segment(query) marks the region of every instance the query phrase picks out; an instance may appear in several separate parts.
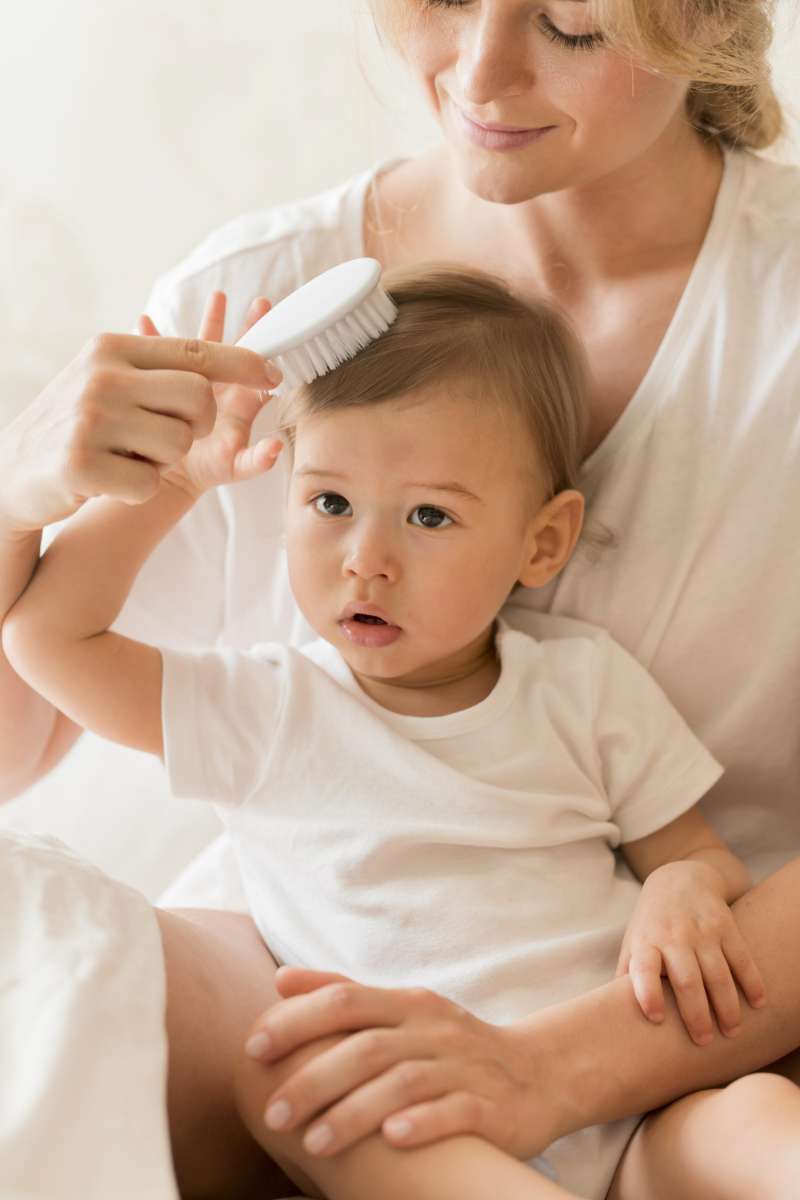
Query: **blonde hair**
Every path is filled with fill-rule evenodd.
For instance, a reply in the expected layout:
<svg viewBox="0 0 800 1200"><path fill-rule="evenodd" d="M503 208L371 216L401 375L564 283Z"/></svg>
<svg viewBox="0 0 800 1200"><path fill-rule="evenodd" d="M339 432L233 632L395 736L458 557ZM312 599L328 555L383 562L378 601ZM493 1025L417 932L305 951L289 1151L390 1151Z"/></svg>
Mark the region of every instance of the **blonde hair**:
<svg viewBox="0 0 800 1200"><path fill-rule="evenodd" d="M773 16L776 0L594 0L593 14L607 46L666 76L689 81L687 116L694 126L715 140L730 146L761 149L774 144L785 131L785 118L772 86L768 52L773 34ZM422 7L422 0L369 0L376 23L402 57L405 39Z"/></svg>
<svg viewBox="0 0 800 1200"><path fill-rule="evenodd" d="M539 491L543 474L549 498L564 489L576 488L586 437L587 413L587 375L582 347L566 321L551 305L519 299L504 281L487 273L433 263L386 271L381 283L398 307L398 315L387 331L342 365L281 398L280 428L293 450L295 424L303 417L395 400L439 382L461 384L473 402L491 404L500 418L515 414L531 443L531 498Z"/></svg>

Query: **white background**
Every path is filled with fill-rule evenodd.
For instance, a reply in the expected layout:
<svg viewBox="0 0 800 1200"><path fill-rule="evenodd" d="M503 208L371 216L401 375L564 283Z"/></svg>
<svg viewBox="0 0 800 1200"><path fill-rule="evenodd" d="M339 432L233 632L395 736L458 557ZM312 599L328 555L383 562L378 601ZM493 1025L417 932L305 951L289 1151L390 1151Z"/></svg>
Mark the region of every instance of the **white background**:
<svg viewBox="0 0 800 1200"><path fill-rule="evenodd" d="M39 4L0 0L0 139L0 423L11 418L100 329L130 330L155 280L209 231L238 213L333 186L377 159L418 151L436 140L436 129L393 56L378 44L364 0L111 0L43 0ZM0 821L52 832L113 873L155 895L175 870L217 827L211 812L167 799L158 763L87 737L56 772L25 796L3 807ZM800 162L800 18L797 0L783 0L773 59L778 87L793 116L792 137L777 155Z"/></svg>

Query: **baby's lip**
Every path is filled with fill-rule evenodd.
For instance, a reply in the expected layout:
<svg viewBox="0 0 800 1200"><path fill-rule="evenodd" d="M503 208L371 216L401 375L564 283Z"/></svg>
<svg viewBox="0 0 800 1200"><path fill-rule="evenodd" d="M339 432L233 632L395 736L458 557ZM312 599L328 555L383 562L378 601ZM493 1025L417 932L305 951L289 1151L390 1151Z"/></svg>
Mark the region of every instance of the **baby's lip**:
<svg viewBox="0 0 800 1200"><path fill-rule="evenodd" d="M379 618L389 625L395 625L388 613L381 608L368 602L356 602L349 603L343 610L338 618L339 622L353 619L356 614L362 614Z"/></svg>

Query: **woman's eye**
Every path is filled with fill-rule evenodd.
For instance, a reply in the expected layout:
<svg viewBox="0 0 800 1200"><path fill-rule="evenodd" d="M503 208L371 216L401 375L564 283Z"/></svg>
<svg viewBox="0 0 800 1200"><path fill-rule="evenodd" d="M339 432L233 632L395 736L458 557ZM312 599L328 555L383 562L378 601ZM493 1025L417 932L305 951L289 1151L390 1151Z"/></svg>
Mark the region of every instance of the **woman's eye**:
<svg viewBox="0 0 800 1200"><path fill-rule="evenodd" d="M542 14L540 27L545 36L552 42L574 50L591 50L603 43L603 36L600 32L575 35L567 34L559 28L546 16ZM460 8L465 6L467 0L424 0L427 8Z"/></svg>
<svg viewBox="0 0 800 1200"><path fill-rule="evenodd" d="M412 512L410 520L416 513L420 514L420 518L419 522L412 521L411 523L426 529L439 529L453 523L452 519L446 514L439 509L431 506L418 506Z"/></svg>
<svg viewBox="0 0 800 1200"><path fill-rule="evenodd" d="M591 50L603 43L603 37L601 33L588 33L577 35L570 35L565 33L553 24L548 17L542 15L540 28L549 40L557 44L562 45L574 50Z"/></svg>
<svg viewBox="0 0 800 1200"><path fill-rule="evenodd" d="M350 508L349 502L339 494L333 493L322 493L314 498L311 502L318 513L327 516L338 516L345 515L344 510Z"/></svg>

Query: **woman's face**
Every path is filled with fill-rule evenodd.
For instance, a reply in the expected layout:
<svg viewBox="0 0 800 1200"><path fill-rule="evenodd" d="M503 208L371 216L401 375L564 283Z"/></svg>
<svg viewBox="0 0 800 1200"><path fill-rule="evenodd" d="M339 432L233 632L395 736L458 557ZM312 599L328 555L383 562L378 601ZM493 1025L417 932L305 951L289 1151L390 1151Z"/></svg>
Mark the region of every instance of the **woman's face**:
<svg viewBox="0 0 800 1200"><path fill-rule="evenodd" d="M675 137L681 145L693 136L684 114L688 83L665 78L635 65L604 45L593 22L590 0L398 0L416 10L401 49L435 113L462 181L477 195L494 202L513 204L542 194L590 184L637 163L645 170L649 152ZM545 131L523 144L508 148L483 143L468 122L469 117L482 124Z"/></svg>

